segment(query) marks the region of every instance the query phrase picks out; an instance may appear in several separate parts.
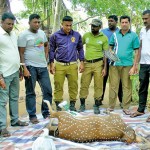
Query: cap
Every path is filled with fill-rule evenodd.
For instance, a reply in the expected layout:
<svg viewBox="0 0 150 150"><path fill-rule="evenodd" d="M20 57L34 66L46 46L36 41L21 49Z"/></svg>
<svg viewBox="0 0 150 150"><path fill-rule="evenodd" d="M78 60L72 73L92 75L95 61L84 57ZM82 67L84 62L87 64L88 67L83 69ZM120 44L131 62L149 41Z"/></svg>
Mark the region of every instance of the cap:
<svg viewBox="0 0 150 150"><path fill-rule="evenodd" d="M102 21L98 19L93 19L90 25L101 26L102 25Z"/></svg>

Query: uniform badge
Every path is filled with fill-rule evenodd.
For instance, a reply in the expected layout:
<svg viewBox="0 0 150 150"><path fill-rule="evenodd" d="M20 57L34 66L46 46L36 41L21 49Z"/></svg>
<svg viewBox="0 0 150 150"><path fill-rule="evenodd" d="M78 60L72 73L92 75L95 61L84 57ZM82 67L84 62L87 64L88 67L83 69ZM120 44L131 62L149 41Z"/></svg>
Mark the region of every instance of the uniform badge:
<svg viewBox="0 0 150 150"><path fill-rule="evenodd" d="M72 37L71 40L73 42L75 42L75 37Z"/></svg>

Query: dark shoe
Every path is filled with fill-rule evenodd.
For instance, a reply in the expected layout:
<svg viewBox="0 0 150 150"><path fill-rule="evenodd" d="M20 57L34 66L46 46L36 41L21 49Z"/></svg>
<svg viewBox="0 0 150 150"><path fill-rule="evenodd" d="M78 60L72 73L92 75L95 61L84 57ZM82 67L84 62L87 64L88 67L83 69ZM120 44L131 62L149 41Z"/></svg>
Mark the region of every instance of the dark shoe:
<svg viewBox="0 0 150 150"><path fill-rule="evenodd" d="M98 106L102 105L102 104L101 100L95 100L95 105Z"/></svg>
<svg viewBox="0 0 150 150"><path fill-rule="evenodd" d="M123 105L120 101L120 108L123 109Z"/></svg>
<svg viewBox="0 0 150 150"><path fill-rule="evenodd" d="M84 112L85 110L85 105L80 105L80 109L79 110L80 112Z"/></svg>
<svg viewBox="0 0 150 150"><path fill-rule="evenodd" d="M10 137L11 135L7 129L5 128L3 129L1 129L0 132L0 136L3 137Z"/></svg>
<svg viewBox="0 0 150 150"><path fill-rule="evenodd" d="M39 121L35 116L34 118L30 118L30 122L33 124L38 124L39 122Z"/></svg>
<svg viewBox="0 0 150 150"><path fill-rule="evenodd" d="M75 104L76 101L70 101L70 109L69 107L70 111L76 111Z"/></svg>
<svg viewBox="0 0 150 150"><path fill-rule="evenodd" d="M102 101L100 101L100 105L103 105Z"/></svg>
<svg viewBox="0 0 150 150"><path fill-rule="evenodd" d="M144 113L136 111L137 112L135 112L129 116L132 118L139 116L144 115Z"/></svg>
<svg viewBox="0 0 150 150"><path fill-rule="evenodd" d="M45 119L50 117L50 114L43 114L43 118Z"/></svg>
<svg viewBox="0 0 150 150"><path fill-rule="evenodd" d="M14 124L11 124L11 126L28 126L29 124L25 122L23 122L19 120Z"/></svg>
<svg viewBox="0 0 150 150"><path fill-rule="evenodd" d="M59 101L55 101L56 107L57 112L58 111L62 111L62 107L61 109L58 105L61 103Z"/></svg>
<svg viewBox="0 0 150 150"><path fill-rule="evenodd" d="M100 114L99 106L96 105L92 106L94 107L94 114Z"/></svg>
<svg viewBox="0 0 150 150"><path fill-rule="evenodd" d="M80 103L81 103L79 111L82 112L86 111L85 110L85 98L80 98Z"/></svg>

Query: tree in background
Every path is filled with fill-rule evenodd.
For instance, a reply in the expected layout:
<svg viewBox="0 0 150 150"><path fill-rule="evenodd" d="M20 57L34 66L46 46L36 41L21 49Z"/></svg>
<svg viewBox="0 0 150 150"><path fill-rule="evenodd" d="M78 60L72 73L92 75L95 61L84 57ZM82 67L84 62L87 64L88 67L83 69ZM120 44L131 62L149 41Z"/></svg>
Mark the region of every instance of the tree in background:
<svg viewBox="0 0 150 150"><path fill-rule="evenodd" d="M90 16L94 16L96 15L101 17L107 17L110 15L114 14L118 16L125 15L129 15L131 18L132 23L135 27L137 30L142 27L139 25L142 25L141 19L141 15L144 10L148 9L150 5L150 1L148 0L112 0L114 1L106 0L71 0L74 6L75 7L82 6L88 14Z"/></svg>
<svg viewBox="0 0 150 150"><path fill-rule="evenodd" d="M28 18L29 15L33 13L36 13L40 15L42 20L42 29L46 32L48 36L52 33L52 29L54 32L60 28L60 19L65 13L66 15L68 11L69 12L65 6L63 2L63 0L23 0L24 4L26 8L26 10L21 12L21 14L18 14L23 18Z"/></svg>
<svg viewBox="0 0 150 150"><path fill-rule="evenodd" d="M11 12L10 5L10 4L9 0L0 0L0 19L2 15L4 12Z"/></svg>

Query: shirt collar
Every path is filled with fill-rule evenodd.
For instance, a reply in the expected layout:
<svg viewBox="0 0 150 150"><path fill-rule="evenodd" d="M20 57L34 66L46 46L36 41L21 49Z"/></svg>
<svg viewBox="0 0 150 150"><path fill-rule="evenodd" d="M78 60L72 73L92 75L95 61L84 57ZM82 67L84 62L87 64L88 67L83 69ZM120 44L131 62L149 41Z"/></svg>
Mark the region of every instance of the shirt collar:
<svg viewBox="0 0 150 150"><path fill-rule="evenodd" d="M62 34L68 35L63 31L63 28L61 28L60 31L61 35ZM73 30L71 30L69 34L69 35L73 35Z"/></svg>
<svg viewBox="0 0 150 150"><path fill-rule="evenodd" d="M119 28L117 26L115 31L119 30ZM107 31L111 31L110 28L107 28Z"/></svg>
<svg viewBox="0 0 150 150"><path fill-rule="evenodd" d="M1 26L0 27L0 34L6 35L5 34L7 35L11 35L11 31L10 34L8 34Z"/></svg>
<svg viewBox="0 0 150 150"><path fill-rule="evenodd" d="M127 33L131 33L131 32L130 28ZM122 35L121 29L119 31Z"/></svg>
<svg viewBox="0 0 150 150"><path fill-rule="evenodd" d="M91 31L91 34L94 36L100 36L104 35L103 32L100 31L98 35L93 35Z"/></svg>

